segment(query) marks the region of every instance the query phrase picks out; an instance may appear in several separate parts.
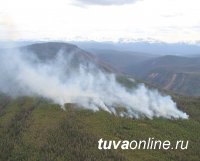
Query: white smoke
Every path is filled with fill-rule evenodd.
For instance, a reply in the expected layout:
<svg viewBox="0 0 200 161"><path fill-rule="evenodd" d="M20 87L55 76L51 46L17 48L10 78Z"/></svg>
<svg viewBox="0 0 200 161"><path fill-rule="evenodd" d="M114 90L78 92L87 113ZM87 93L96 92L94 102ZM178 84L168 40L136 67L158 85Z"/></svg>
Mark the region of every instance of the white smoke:
<svg viewBox="0 0 200 161"><path fill-rule="evenodd" d="M1 52L0 55L0 73L1 77L0 82L0 91L13 96L21 96L25 95L32 96L32 95L41 96L50 99L56 103L60 104L63 108L64 103L75 103L82 107L96 111L102 109L111 113L118 114L122 116L125 116L138 118L142 116L145 116L149 118L157 117L174 118L180 118L187 119L188 115L177 109L175 101L174 103L170 96L162 96L157 90L150 90L141 84L134 88L127 90L126 88L116 81L115 75L104 72L91 63L82 63L77 66L72 63L74 57L74 53L65 53L61 50L59 53L55 53L57 58L46 61L40 60L34 53L23 52L12 50L13 51Z"/></svg>

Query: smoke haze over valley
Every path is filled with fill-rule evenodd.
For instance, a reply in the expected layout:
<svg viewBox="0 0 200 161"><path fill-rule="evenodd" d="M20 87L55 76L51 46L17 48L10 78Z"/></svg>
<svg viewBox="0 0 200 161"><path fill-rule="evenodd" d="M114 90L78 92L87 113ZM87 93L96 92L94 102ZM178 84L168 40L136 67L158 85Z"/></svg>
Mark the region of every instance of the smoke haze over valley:
<svg viewBox="0 0 200 161"><path fill-rule="evenodd" d="M200 33L200 0L49 0L0 0L0 161L199 161L200 153Z"/></svg>
<svg viewBox="0 0 200 161"><path fill-rule="evenodd" d="M31 95L40 96L51 100L54 102L60 104L63 108L65 103L74 103L81 107L96 111L100 109L123 116L134 117L138 118L142 116L145 116L149 118L155 117L176 118L189 118L186 114L177 109L176 104L169 96L162 96L158 91L149 89L142 84L137 85L131 89L128 89L118 82L115 75L111 73L109 68L99 63L95 57L71 44L57 43L43 43L39 44L35 44L20 48L11 49L1 52L0 57L0 73L2 77L0 81L0 88L2 92L14 96L33 96ZM124 108L118 113L118 108Z"/></svg>

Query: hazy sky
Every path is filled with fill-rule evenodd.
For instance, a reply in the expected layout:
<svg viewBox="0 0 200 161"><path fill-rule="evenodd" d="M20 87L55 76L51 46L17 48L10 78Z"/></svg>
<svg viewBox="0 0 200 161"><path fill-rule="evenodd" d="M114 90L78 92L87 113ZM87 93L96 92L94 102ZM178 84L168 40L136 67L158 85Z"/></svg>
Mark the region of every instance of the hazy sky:
<svg viewBox="0 0 200 161"><path fill-rule="evenodd" d="M129 39L153 39L170 42L185 41L194 42L200 40L200 0L0 0L0 39L43 39L47 38L51 39L74 40L109 40L116 41L122 38Z"/></svg>

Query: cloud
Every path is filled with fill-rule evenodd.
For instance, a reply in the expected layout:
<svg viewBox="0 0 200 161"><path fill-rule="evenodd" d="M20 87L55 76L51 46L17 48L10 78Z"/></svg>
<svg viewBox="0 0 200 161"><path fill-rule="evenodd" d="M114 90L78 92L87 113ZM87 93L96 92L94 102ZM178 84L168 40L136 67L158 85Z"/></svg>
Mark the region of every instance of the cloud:
<svg viewBox="0 0 200 161"><path fill-rule="evenodd" d="M10 16L5 15L0 12L0 38L3 39L15 39L15 38L17 35L17 31L13 22L12 18L8 17Z"/></svg>
<svg viewBox="0 0 200 161"><path fill-rule="evenodd" d="M138 0L100 0L102 1L96 0L76 0L77 2L82 4L85 5L121 5L135 3L136 1L140 1Z"/></svg>

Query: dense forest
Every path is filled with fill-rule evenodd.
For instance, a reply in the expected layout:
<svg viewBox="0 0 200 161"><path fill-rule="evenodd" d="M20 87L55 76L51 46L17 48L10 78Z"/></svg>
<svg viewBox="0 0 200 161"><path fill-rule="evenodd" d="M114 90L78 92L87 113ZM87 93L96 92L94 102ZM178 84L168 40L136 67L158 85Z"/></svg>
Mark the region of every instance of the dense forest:
<svg viewBox="0 0 200 161"><path fill-rule="evenodd" d="M145 161L198 161L200 157L200 147L199 149L200 139L199 135L200 133L200 102L199 98L178 96L174 96L173 98L177 103L179 108L189 114L190 118L187 120L170 120L162 118L155 118L151 120L146 118L138 119L124 118L102 111L95 112L78 108L75 104L66 104L65 106L66 110L62 110L58 105L54 104L49 101L42 98L24 97L13 99L4 95L1 95L0 100L0 160L3 161L57 161L84 161L108 161L123 161L127 160L132 161L136 161L140 160ZM113 140L133 140L146 139L150 137L154 137L161 140L165 140L167 139L174 143L177 140L189 140L189 145L187 150L100 150L97 148L99 139L101 138Z"/></svg>

